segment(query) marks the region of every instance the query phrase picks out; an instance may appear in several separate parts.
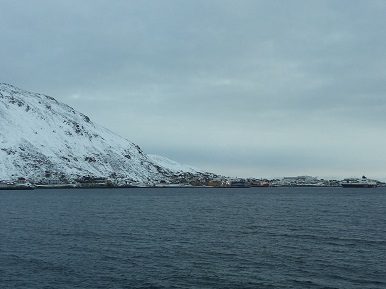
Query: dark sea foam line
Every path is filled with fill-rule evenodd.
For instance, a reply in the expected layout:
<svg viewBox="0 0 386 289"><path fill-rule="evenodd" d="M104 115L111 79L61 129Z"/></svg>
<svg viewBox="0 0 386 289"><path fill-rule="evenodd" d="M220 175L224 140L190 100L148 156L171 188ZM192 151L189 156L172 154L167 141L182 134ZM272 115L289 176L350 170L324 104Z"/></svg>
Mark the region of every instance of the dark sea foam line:
<svg viewBox="0 0 386 289"><path fill-rule="evenodd" d="M380 239L371 239L366 236L360 237L349 237L332 235L320 233L305 233L297 231L291 232L293 231L285 232L270 231L266 233L272 237L299 239L314 241L317 240L320 242L333 245L340 245L349 246L362 245L371 246L373 245L378 247L380 246L386 248L386 240ZM257 228L252 231L246 231L240 233L257 233L259 228Z"/></svg>

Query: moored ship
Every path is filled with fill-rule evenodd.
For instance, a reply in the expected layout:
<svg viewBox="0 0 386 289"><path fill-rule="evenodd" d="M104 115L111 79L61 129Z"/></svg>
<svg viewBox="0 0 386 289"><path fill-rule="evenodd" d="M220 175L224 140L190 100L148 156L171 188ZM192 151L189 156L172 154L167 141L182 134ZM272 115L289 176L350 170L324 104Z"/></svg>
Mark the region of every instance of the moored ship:
<svg viewBox="0 0 386 289"><path fill-rule="evenodd" d="M0 190L34 190L34 188L33 186L25 185L6 184L0 184Z"/></svg>
<svg viewBox="0 0 386 289"><path fill-rule="evenodd" d="M34 185L26 181L26 179L22 177L21 177L14 181L4 181L0 180L0 190L32 190L34 189Z"/></svg>
<svg viewBox="0 0 386 289"><path fill-rule="evenodd" d="M377 186L377 182L372 180L367 179L364 175L361 179L355 178L348 179L344 179L341 183L341 186L344 188L376 188Z"/></svg>

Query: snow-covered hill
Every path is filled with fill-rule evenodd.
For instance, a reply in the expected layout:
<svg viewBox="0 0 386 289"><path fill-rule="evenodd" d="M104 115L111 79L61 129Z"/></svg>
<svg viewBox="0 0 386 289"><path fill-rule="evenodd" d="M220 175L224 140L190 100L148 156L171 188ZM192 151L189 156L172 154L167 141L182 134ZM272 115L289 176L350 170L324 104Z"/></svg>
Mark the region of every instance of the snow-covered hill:
<svg viewBox="0 0 386 289"><path fill-rule="evenodd" d="M38 182L42 182L47 178L56 179L63 183L90 177L95 178L109 178L120 184L131 182L153 183L160 181L173 181L176 172L185 172L190 175L204 173L189 167L183 166L159 156L148 156L137 145L94 123L85 115L62 103L49 96L25 91L8 84L0 83L0 180L8 180L23 177Z"/></svg>

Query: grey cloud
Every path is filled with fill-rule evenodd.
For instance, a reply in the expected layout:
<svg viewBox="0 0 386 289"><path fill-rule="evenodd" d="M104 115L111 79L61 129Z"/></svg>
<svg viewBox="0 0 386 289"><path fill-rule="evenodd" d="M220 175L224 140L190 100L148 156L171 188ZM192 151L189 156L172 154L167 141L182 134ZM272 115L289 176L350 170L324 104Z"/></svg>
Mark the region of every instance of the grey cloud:
<svg viewBox="0 0 386 289"><path fill-rule="evenodd" d="M3 1L0 22L1 80L28 90L49 94L87 114L94 120L138 143L150 153L161 153L178 161L188 161L197 166L214 167L211 162L220 164L228 170L251 171L255 163L273 174L275 166L291 172L311 170L312 160L329 173L323 159L328 159L332 167L336 159L336 171L343 170L344 162L353 167L349 155L342 156L338 153L344 149L358 155L364 167L369 165L361 152L374 149L370 141L359 145L344 138L375 132L377 143L386 144L382 134L386 119L383 112L386 105L385 90L386 39L382 37L385 24L386 5L384 1L229 1L225 0L193 1L51 1ZM307 149L320 152L320 158L302 155ZM382 158L374 162L374 168L381 164ZM377 147L379 156L384 153Z"/></svg>

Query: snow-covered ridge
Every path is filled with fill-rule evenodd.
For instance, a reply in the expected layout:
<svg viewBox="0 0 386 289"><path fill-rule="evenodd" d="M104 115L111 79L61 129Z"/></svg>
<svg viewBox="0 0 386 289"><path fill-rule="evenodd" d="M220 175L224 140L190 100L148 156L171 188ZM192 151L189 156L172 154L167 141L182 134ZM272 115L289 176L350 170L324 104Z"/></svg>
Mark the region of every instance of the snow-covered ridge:
<svg viewBox="0 0 386 289"><path fill-rule="evenodd" d="M33 180L38 181L48 178L54 178L64 182L68 182L86 177L101 178L111 178L119 183L132 182L153 183L159 181L171 181L176 171L191 173L202 173L190 167L183 166L159 156L148 156L135 144L105 128L94 123L87 116L60 102L51 97L42 94L25 91L8 84L0 83L0 180L6 180L21 176Z"/></svg>

